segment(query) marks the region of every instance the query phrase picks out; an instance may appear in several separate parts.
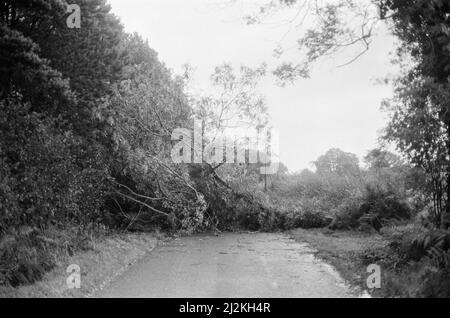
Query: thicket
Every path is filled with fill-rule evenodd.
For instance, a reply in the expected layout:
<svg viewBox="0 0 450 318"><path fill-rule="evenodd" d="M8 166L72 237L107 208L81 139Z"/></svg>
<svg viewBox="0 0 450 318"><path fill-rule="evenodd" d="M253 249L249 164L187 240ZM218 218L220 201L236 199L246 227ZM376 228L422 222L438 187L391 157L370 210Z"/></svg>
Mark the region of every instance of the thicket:
<svg viewBox="0 0 450 318"><path fill-rule="evenodd" d="M423 192L425 173L419 169L414 168L405 163L397 156L387 151L376 149L368 153L365 159L365 165L361 166L356 156L337 149L331 149L314 163L315 171L305 170L300 173L294 174L282 173L271 178L270 191L265 194L267 204L289 220L287 228L296 227L328 227L334 230L345 230L380 231L382 227L410 220L420 215L432 223L432 219L428 213L431 197Z"/></svg>

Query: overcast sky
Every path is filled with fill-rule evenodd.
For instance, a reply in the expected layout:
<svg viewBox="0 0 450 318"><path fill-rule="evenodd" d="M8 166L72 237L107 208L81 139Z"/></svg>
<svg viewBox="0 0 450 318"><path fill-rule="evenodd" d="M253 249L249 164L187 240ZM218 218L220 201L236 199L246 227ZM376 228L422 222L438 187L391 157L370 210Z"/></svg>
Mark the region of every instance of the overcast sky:
<svg viewBox="0 0 450 318"><path fill-rule="evenodd" d="M286 164L291 172L311 167L311 162L331 148L339 148L345 151L354 153L361 157L370 149L376 146L379 132L386 124L386 116L380 110L380 103L385 98L391 96L392 91L389 87L377 85L374 81L392 72L389 53L393 50L393 39L381 31L373 43L371 50L356 62L344 68L335 67L350 57L344 55L322 61L315 66L310 79L297 81L293 86L277 87L274 80L268 77L262 87L274 125L280 131L280 153L281 161ZM196 77L200 85L207 87L207 80L216 65L229 62L237 66L244 64L254 67L265 61L271 66L277 65L273 55L273 49L288 29L282 25L266 25L246 26L240 18L245 14L248 8L237 5L224 5L216 0L109 0L115 14L119 16L127 32L137 32L149 41L150 46L158 52L161 61L176 72L180 72L182 64L189 63L196 69ZM286 18L293 14L286 11Z"/></svg>

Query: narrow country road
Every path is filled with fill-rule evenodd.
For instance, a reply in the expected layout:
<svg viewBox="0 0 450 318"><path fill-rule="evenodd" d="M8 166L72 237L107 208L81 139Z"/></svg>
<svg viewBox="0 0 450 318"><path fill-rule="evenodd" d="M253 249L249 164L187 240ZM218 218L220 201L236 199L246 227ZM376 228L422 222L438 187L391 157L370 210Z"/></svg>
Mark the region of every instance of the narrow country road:
<svg viewBox="0 0 450 318"><path fill-rule="evenodd" d="M158 247L142 261L133 267L97 296L102 297L208 297L241 297L245 298L304 297L354 297L339 275L330 266L316 259L311 249L290 239L282 234L264 234L226 234L218 237L212 236L196 236L177 239Z"/></svg>

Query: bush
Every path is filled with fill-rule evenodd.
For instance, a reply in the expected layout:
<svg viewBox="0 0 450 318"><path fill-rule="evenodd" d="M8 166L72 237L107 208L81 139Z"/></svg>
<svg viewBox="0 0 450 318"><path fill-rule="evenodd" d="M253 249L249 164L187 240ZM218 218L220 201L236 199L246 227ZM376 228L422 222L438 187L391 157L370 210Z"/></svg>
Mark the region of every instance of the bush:
<svg viewBox="0 0 450 318"><path fill-rule="evenodd" d="M367 187L366 191L361 198L350 198L346 200L337 208L333 212L335 216L330 228L334 230L341 230L358 229L369 232L372 228L379 232L383 226L411 218L411 211L407 203L399 198L390 191L385 191L378 188Z"/></svg>
<svg viewBox="0 0 450 318"><path fill-rule="evenodd" d="M330 226L330 229L335 230L348 230L359 226L359 220L363 215L360 208L361 204L359 199L351 198L346 200L340 205L335 209L331 212L334 214L334 218Z"/></svg>
<svg viewBox="0 0 450 318"><path fill-rule="evenodd" d="M363 202L361 206L361 212L364 214L371 214L377 217L381 220L403 220L411 218L411 211L407 203L403 200L398 197L393 191L389 190L382 190L381 188L377 188L368 186L365 193L363 197Z"/></svg>
<svg viewBox="0 0 450 318"><path fill-rule="evenodd" d="M309 229L318 228L322 228L326 227L330 225L332 221L332 218L328 217L324 214L319 212L313 212L307 211L303 213L302 213L295 219L295 223L294 227L297 228Z"/></svg>

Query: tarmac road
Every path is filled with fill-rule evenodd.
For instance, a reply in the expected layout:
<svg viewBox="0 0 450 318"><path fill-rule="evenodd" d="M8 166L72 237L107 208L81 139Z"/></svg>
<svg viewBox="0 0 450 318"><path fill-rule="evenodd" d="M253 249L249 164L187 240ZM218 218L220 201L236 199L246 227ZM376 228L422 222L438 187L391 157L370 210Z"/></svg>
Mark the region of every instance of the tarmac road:
<svg viewBox="0 0 450 318"><path fill-rule="evenodd" d="M131 268L104 290L97 297L127 297L212 298L272 298L285 297L289 298L332 297L355 297L334 269L314 257L313 250L306 245L295 242L283 234L251 233L240 233L217 236L201 236L185 237L170 241L156 248L143 260Z"/></svg>

